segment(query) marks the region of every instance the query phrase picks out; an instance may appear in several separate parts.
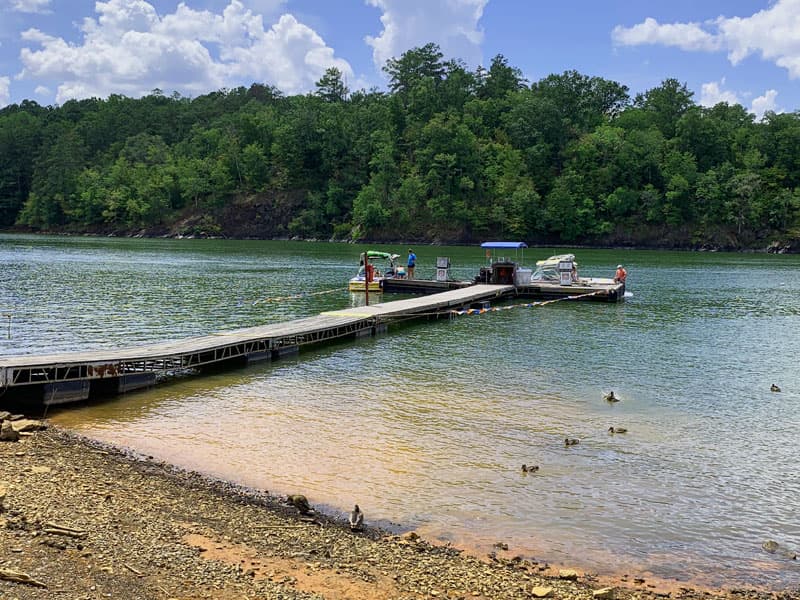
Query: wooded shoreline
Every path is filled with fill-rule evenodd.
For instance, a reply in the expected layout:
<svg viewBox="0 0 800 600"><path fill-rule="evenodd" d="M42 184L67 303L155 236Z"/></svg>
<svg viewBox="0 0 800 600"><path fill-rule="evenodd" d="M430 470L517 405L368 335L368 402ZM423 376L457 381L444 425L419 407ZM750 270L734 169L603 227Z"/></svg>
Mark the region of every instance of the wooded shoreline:
<svg viewBox="0 0 800 600"><path fill-rule="evenodd" d="M20 226L39 231L149 231L173 235L390 241L399 236L416 243L471 243L488 239L519 239L541 245L647 246L728 249L796 245L800 240L800 112L767 113L759 120L739 104L698 105L684 82L671 78L632 98L625 84L568 70L530 83L501 55L473 71L456 59L446 59L436 44L427 44L386 62L388 91L347 89L341 73L332 67L317 83L314 94L286 96L275 87L259 84L187 98L157 90L141 98L113 96L69 101L60 106L42 106L30 100L0 108L0 227Z"/></svg>

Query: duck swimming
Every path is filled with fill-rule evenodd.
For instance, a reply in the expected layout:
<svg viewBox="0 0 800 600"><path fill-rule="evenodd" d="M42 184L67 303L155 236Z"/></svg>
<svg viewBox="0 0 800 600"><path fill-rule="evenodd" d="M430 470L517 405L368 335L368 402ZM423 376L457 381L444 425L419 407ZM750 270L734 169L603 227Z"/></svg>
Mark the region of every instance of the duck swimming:
<svg viewBox="0 0 800 600"><path fill-rule="evenodd" d="M619 398L615 396L613 390L612 390L605 394L604 395L604 399L608 402L618 402Z"/></svg>
<svg viewBox="0 0 800 600"><path fill-rule="evenodd" d="M531 473L535 472L539 470L539 466L537 465L531 465L529 466L523 463L522 468L522 472L525 473Z"/></svg>
<svg viewBox="0 0 800 600"><path fill-rule="evenodd" d="M627 429L622 427L615 427L611 426L610 428L609 426L608 432L612 434L622 434L627 433Z"/></svg>
<svg viewBox="0 0 800 600"><path fill-rule="evenodd" d="M770 391L775 392L781 392L781 391L780 387L773 383L770 388Z"/></svg>
<svg viewBox="0 0 800 600"><path fill-rule="evenodd" d="M565 438L565 446L571 446L576 445L580 443L580 440L573 438Z"/></svg>

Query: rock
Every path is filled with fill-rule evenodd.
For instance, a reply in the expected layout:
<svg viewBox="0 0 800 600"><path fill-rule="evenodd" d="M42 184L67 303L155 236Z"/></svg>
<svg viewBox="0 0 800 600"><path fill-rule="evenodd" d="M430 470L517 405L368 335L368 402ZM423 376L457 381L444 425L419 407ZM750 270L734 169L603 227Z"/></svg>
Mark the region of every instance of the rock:
<svg viewBox="0 0 800 600"><path fill-rule="evenodd" d="M796 553L795 553L773 540L768 540L763 542L761 546L763 550L769 553L773 554L777 554L794 561L797 557Z"/></svg>
<svg viewBox="0 0 800 600"><path fill-rule="evenodd" d="M6 486L1 483L0 484L0 512L1 514L4 510L4 502L7 495L7 490Z"/></svg>
<svg viewBox="0 0 800 600"><path fill-rule="evenodd" d="M600 600L613 600L615 596L614 593L614 588L602 588L593 591L593 598Z"/></svg>
<svg viewBox="0 0 800 600"><path fill-rule="evenodd" d="M493 547L498 548L498 549L507 551L508 549L508 544L503 542L497 542L493 544Z"/></svg>
<svg viewBox="0 0 800 600"><path fill-rule="evenodd" d="M408 542L414 542L418 540L419 539L419 535L413 531L409 531L401 535L401 539Z"/></svg>
<svg viewBox="0 0 800 600"><path fill-rule="evenodd" d="M12 423L13 428L18 432L22 433L23 432L36 431L41 430L47 428L43 421L28 419L20 419Z"/></svg>
<svg viewBox="0 0 800 600"><path fill-rule="evenodd" d="M11 415L11 413L7 411L0 411L0 421L7 420Z"/></svg>
<svg viewBox="0 0 800 600"><path fill-rule="evenodd" d="M553 596L553 588L545 586L536 586L531 589L530 592L531 595L536 598L545 598Z"/></svg>
<svg viewBox="0 0 800 600"><path fill-rule="evenodd" d="M577 571L570 569L561 569L558 574L559 579L574 581L578 580L578 575Z"/></svg>
<svg viewBox="0 0 800 600"><path fill-rule="evenodd" d="M15 442L19 440L19 433L12 427L12 422L8 420L4 420L0 426L0 441L10 441Z"/></svg>
<svg viewBox="0 0 800 600"><path fill-rule="evenodd" d="M779 544L773 540L768 540L763 542L761 546L763 550L769 553L774 553L779 549Z"/></svg>
<svg viewBox="0 0 800 600"><path fill-rule="evenodd" d="M296 494L298 495L291 495L287 497L287 503L293 506L303 515L311 513L311 509L307 499L304 495Z"/></svg>

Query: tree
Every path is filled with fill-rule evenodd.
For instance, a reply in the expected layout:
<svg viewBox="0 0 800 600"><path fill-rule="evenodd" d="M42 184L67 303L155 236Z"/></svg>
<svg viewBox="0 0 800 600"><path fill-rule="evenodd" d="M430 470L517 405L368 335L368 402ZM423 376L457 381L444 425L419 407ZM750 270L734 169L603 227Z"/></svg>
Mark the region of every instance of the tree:
<svg viewBox="0 0 800 600"><path fill-rule="evenodd" d="M343 80L342 72L337 67L329 67L321 78L315 85L317 89L316 95L328 102L341 102L347 99L349 91Z"/></svg>
<svg viewBox="0 0 800 600"><path fill-rule="evenodd" d="M429 43L423 46L410 49L402 54L400 58L390 58L382 69L389 77L389 87L392 92L403 95L408 93L423 80L430 80L437 83L444 79L446 72L446 68L443 62L443 55L438 44Z"/></svg>
<svg viewBox="0 0 800 600"><path fill-rule="evenodd" d="M525 87L525 81L520 70L516 68L509 66L507 59L501 54L497 54L491 61L490 67L482 79L482 83L479 87L478 96L483 99L490 98L503 98L510 93L519 91Z"/></svg>
<svg viewBox="0 0 800 600"><path fill-rule="evenodd" d="M670 139L675 137L679 120L693 105L693 92L689 91L685 84L680 83L675 79L671 78L663 81L661 85L636 96L634 106L644 109L654 125L661 131L665 138Z"/></svg>

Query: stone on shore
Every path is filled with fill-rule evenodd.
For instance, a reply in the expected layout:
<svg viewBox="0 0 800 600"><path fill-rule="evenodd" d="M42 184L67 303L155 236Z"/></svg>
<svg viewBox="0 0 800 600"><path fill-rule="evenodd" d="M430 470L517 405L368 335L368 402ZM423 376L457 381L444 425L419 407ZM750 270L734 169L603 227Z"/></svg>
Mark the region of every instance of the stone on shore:
<svg viewBox="0 0 800 600"><path fill-rule="evenodd" d="M4 420L0 426L0 441L8 441L15 442L19 440L19 433L13 426L11 421Z"/></svg>
<svg viewBox="0 0 800 600"><path fill-rule="evenodd" d="M578 575L577 571L570 569L561 569L558 574L559 579L567 580L572 581L576 581L579 575Z"/></svg>
<svg viewBox="0 0 800 600"><path fill-rule="evenodd" d="M548 586L535 586L530 590L530 594L536 598L547 598L553 596L553 588Z"/></svg>
<svg viewBox="0 0 800 600"><path fill-rule="evenodd" d="M614 588L602 588L593 591L593 598L596 600L613 600L615 596L614 593Z"/></svg>

